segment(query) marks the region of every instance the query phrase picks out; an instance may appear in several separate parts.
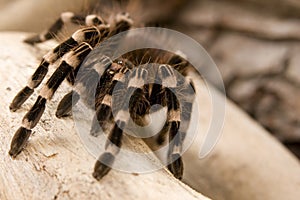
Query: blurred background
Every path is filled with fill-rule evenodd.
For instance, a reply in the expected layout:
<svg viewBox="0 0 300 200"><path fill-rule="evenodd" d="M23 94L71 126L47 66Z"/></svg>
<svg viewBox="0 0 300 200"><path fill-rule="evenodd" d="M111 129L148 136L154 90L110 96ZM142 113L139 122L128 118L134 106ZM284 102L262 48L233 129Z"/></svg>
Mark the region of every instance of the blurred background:
<svg viewBox="0 0 300 200"><path fill-rule="evenodd" d="M255 0L192 0L188 1L178 0L158 1L160 0L144 1L135 0L129 1L120 0L121 4L125 7L130 3L127 9L138 22L144 22L174 29L189 35L203 45L216 63L223 77L228 97L236 103L262 125L296 155L300 158L300 58L299 54L300 50L300 1L290 0L267 0L263 1ZM0 30L7 31L41 32L51 25L63 11L68 11L90 13L95 11L102 12L112 12L106 8L118 5L114 1L100 0L0 0Z"/></svg>

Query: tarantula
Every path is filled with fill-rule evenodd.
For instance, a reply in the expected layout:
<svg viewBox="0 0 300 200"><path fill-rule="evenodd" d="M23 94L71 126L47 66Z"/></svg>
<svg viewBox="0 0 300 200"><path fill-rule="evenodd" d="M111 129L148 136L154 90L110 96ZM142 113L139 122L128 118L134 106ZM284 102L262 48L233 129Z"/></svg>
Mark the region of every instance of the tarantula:
<svg viewBox="0 0 300 200"><path fill-rule="evenodd" d="M195 93L192 83L189 79L176 77L175 71L179 72L185 76L190 64L181 56L153 49L142 49L134 52L130 52L115 60L104 55L98 56L103 64L103 69L99 69L93 66L86 66L98 79L94 105L96 111L90 133L95 136L99 130L93 125L97 124L108 132L108 139L105 146L105 152L97 159L94 169L93 176L99 180L109 172L111 167L103 163L113 163L122 143L123 130L131 117L136 123L144 124L142 119L149 115L150 106L157 104L167 107L167 119L156 140L158 144L162 144L168 135L170 144L168 152L169 163L168 168L176 178L181 179L183 172L183 164L181 158L182 146L190 120L193 101ZM23 118L22 124L13 137L9 154L15 158L22 150L30 136L33 128L37 125L45 109L47 101L50 101L59 86L65 78L73 87L78 72L85 58L89 55L91 51L108 38L132 28L133 22L128 13L123 12L116 15L112 23L108 23L97 15L91 15L83 16L74 14L70 12L66 12L44 33L28 38L25 42L32 45L54 38L57 33L62 30L65 24L72 23L85 26L72 34L69 38L47 53L25 87L17 94L10 105L10 111L17 111L41 83L48 71L49 66L55 63L58 67L41 89L35 103ZM56 113L57 118L65 116L71 111L72 103L78 101L83 92L75 89L65 95L59 104ZM130 94L121 99L120 107L114 117L112 113L112 92L117 83L122 85L123 94ZM159 63L159 67L150 69L146 67L140 67L141 64L153 61ZM89 74L77 79L88 91L88 85ZM185 100L181 104L173 91L180 91ZM154 75L155 83L147 84L145 80ZM129 100L129 113L121 102ZM107 124L112 124L111 129L107 130Z"/></svg>

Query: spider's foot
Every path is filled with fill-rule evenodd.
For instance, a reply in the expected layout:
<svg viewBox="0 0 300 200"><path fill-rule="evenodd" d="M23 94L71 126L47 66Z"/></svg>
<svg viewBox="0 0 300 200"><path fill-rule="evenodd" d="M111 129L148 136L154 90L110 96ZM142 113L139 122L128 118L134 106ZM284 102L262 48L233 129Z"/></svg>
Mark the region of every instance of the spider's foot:
<svg viewBox="0 0 300 200"><path fill-rule="evenodd" d="M80 97L79 96L76 92L71 91L63 97L63 98L59 103L56 112L56 117L58 118L67 117L71 115L72 106L76 104L78 101Z"/></svg>
<svg viewBox="0 0 300 200"><path fill-rule="evenodd" d="M19 109L22 105L31 95L32 93L33 95L34 90L30 88L27 86L23 88L15 97L9 107L10 110L14 112L15 111Z"/></svg>
<svg viewBox="0 0 300 200"><path fill-rule="evenodd" d="M99 122L98 121L96 116L94 116L92 123L92 125L90 131L90 135L92 135L94 137L98 137L100 134L101 129L99 124L101 123Z"/></svg>
<svg viewBox="0 0 300 200"><path fill-rule="evenodd" d="M9 155L14 158L22 151L28 140L31 134L31 130L29 130L23 127L20 127L15 134L13 138L11 143L11 147L9 151Z"/></svg>
<svg viewBox="0 0 300 200"><path fill-rule="evenodd" d="M61 104L61 102L58 106L55 114L57 118L61 118L66 117L71 115L70 112L71 114L70 110L71 112L71 106L65 104Z"/></svg>
<svg viewBox="0 0 300 200"><path fill-rule="evenodd" d="M169 163L168 168L170 171L174 176L176 178L180 180L182 179L183 173L183 163L181 158L179 154L172 154L171 157L172 160L174 160L170 165Z"/></svg>
<svg viewBox="0 0 300 200"><path fill-rule="evenodd" d="M111 167L110 167L113 163L115 159L115 156L110 153L106 152L107 153L102 154L98 160L97 161L94 168L93 177L99 181L100 180L111 170Z"/></svg>
<svg viewBox="0 0 300 200"><path fill-rule="evenodd" d="M65 113L63 114L56 112L56 114L55 114L57 118L60 118L58 119L62 118L66 118L72 116L72 114L70 113Z"/></svg>
<svg viewBox="0 0 300 200"><path fill-rule="evenodd" d="M37 35L30 37L24 40L25 43L32 45L34 45L34 44L43 42L40 37L40 35Z"/></svg>
<svg viewBox="0 0 300 200"><path fill-rule="evenodd" d="M55 115L57 118L61 118L68 117L72 115L71 112L72 105L61 105L61 101L57 108Z"/></svg>

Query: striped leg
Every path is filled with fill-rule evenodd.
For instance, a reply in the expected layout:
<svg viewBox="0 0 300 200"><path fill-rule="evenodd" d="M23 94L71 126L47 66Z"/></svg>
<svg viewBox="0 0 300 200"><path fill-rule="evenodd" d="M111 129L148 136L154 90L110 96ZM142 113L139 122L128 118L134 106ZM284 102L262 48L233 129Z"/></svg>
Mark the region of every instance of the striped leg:
<svg viewBox="0 0 300 200"><path fill-rule="evenodd" d="M167 107L167 121L163 129L163 131L159 137L162 137L162 133L163 134L169 133L169 142L168 162L170 162L168 168L175 177L179 179L182 177L183 169L183 164L180 157L181 149L179 138L180 133L178 132L180 125L180 111L181 113L179 102L176 96L173 92L177 86L177 79L172 68L168 65L161 65L158 71L158 75L161 79L163 88L162 88Z"/></svg>
<svg viewBox="0 0 300 200"><path fill-rule="evenodd" d="M107 130L107 125L113 120L112 109L112 98L113 92L119 92L115 90L122 90L124 87L125 78L125 74L131 70L128 67L126 62L122 62L118 61L119 62L114 62L111 66L104 74L104 76L102 76L104 80L100 80L101 87L99 92L100 96L97 100L96 105L96 114L93 119L92 127L90 133L92 135L96 137L97 137L100 132L100 127L102 128L104 132ZM116 89L115 87L118 83L118 88Z"/></svg>
<svg viewBox="0 0 300 200"><path fill-rule="evenodd" d="M167 65L161 65L159 68L158 74L162 81L164 97L167 105L167 121L161 133L162 134L169 133L169 140L168 163L169 161L168 169L173 173L176 178L181 179L183 172L183 163L181 159L182 150L182 146L189 124L192 106L193 101L194 97L194 90L186 80L176 76L171 66ZM165 136L159 135L158 139L159 138L163 138ZM179 94L180 91L183 94Z"/></svg>
<svg viewBox="0 0 300 200"><path fill-rule="evenodd" d="M194 94L188 93L185 94L190 96L189 97L191 101L184 102L181 107L181 113L180 110L175 110L171 109L168 113L169 125L170 126L169 133L169 141L170 143L168 155L169 162L168 169L173 173L176 178L181 179L183 174L183 163L181 159L182 149L182 147L186 133L190 123L191 114L193 101L192 100L194 98ZM179 128L180 125L180 130Z"/></svg>
<svg viewBox="0 0 300 200"><path fill-rule="evenodd" d="M90 28L84 28L77 31L68 39L59 45L51 51L44 56L43 59L37 69L31 77L28 83L15 97L10 105L10 111L14 111L18 110L21 106L30 96L34 91L35 88L38 87L46 75L47 74L49 65L55 62L69 51L83 42L87 42L93 44L98 42L101 38L101 34L97 28L92 27ZM103 29L107 29L104 26Z"/></svg>
<svg viewBox="0 0 300 200"><path fill-rule="evenodd" d="M157 75L158 77L159 84L156 85L156 90L154 90L151 94L152 99L157 103L162 105L163 106L168 106L167 120L164 125L160 132L158 134L158 138L157 136L156 141L158 145L162 145L164 142L166 137L170 130L171 125L169 120L171 116L170 116L173 104L178 103L177 100L176 95L175 98L176 102L172 102L172 97L174 100L174 96L171 90L167 89L170 88L174 90L177 86L178 81L174 73L172 68L168 65L161 65L159 68Z"/></svg>
<svg viewBox="0 0 300 200"><path fill-rule="evenodd" d="M83 60L93 48L87 43L82 43L72 51L68 53L64 56L60 65L52 75L49 79L46 84L42 89L35 103L32 107L27 113L24 117L22 121L22 125L16 132L13 138L11 143L11 147L9 153L12 157L16 157L20 153L24 147L31 133L31 129L34 128L39 121L45 109L46 101L51 99L55 92L62 82L71 71L75 68L80 65Z"/></svg>
<svg viewBox="0 0 300 200"><path fill-rule="evenodd" d="M32 45L34 44L43 42L51 39L55 37L63 28L66 24L68 24L72 23L78 25L96 26L104 23L103 19L99 16L93 15L84 16L80 15L77 15L71 12L65 12L63 13L62 13L59 19L57 19L55 23L51 26L49 30L43 33L34 36L29 38L24 41L25 42Z"/></svg>
<svg viewBox="0 0 300 200"><path fill-rule="evenodd" d="M145 93L144 88L144 83L147 78L148 74L147 70L138 67L135 71L130 74L129 79L127 86L126 94L123 98L123 102L121 108L117 113L115 119L115 123L110 133L107 141L105 147L105 152L100 156L95 165L94 170L93 176L98 180L99 180L104 176L111 170L111 166L115 159L115 157L118 153L122 144L121 139L122 141L123 131L130 117L130 116L126 102L128 102L132 99L136 99L140 97Z"/></svg>
<svg viewBox="0 0 300 200"><path fill-rule="evenodd" d="M170 57L167 63L170 65L177 71L181 74L184 75L186 75L189 63L186 60L186 55L181 52L176 52L180 55L175 54ZM170 127L168 121L164 124L164 126L158 134L158 136L156 139L156 141L158 145L162 145L165 141L167 135L170 129ZM160 101L157 103L163 105L161 106L166 106L166 97L164 92L155 92L157 93L161 96L154 94L154 98L155 102ZM156 91L164 91L164 88L160 85L158 85ZM190 87L187 88L191 89ZM178 79L177 82L179 81Z"/></svg>
<svg viewBox="0 0 300 200"><path fill-rule="evenodd" d="M107 69L111 66L112 62L110 58L102 54L102 57L98 56L97 59L89 63L85 63L84 69L81 69L80 74L78 74L80 66L73 70L72 70L67 79L70 84L74 86L73 91L72 91L63 97L58 106L56 113L57 118L63 117L68 115L72 108L72 105L76 104L80 98L87 104L85 105L90 105L94 104L95 90L98 95L100 89L106 86L100 87L104 82L111 82L107 78L107 76L101 76L105 71ZM99 86L94 86L96 81L97 83L100 79ZM75 76L76 78L76 85L75 82Z"/></svg>

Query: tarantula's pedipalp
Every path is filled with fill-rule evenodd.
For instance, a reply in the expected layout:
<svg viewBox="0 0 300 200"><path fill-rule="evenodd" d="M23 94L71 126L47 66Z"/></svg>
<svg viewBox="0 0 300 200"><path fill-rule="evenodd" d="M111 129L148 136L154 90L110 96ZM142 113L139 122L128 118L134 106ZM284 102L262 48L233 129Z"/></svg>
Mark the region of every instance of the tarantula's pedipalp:
<svg viewBox="0 0 300 200"><path fill-rule="evenodd" d="M35 127L42 115L45 109L46 101L51 99L58 87L71 71L81 64L83 60L93 48L90 45L84 42L77 47L73 50L64 56L60 65L52 75L49 79L46 84L42 89L35 103L32 107L27 113L24 117L22 121L22 126L15 134L12 140L10 149L9 154L13 157L17 156L22 150L28 139L31 132L31 129ZM23 136L26 135L26 137Z"/></svg>

